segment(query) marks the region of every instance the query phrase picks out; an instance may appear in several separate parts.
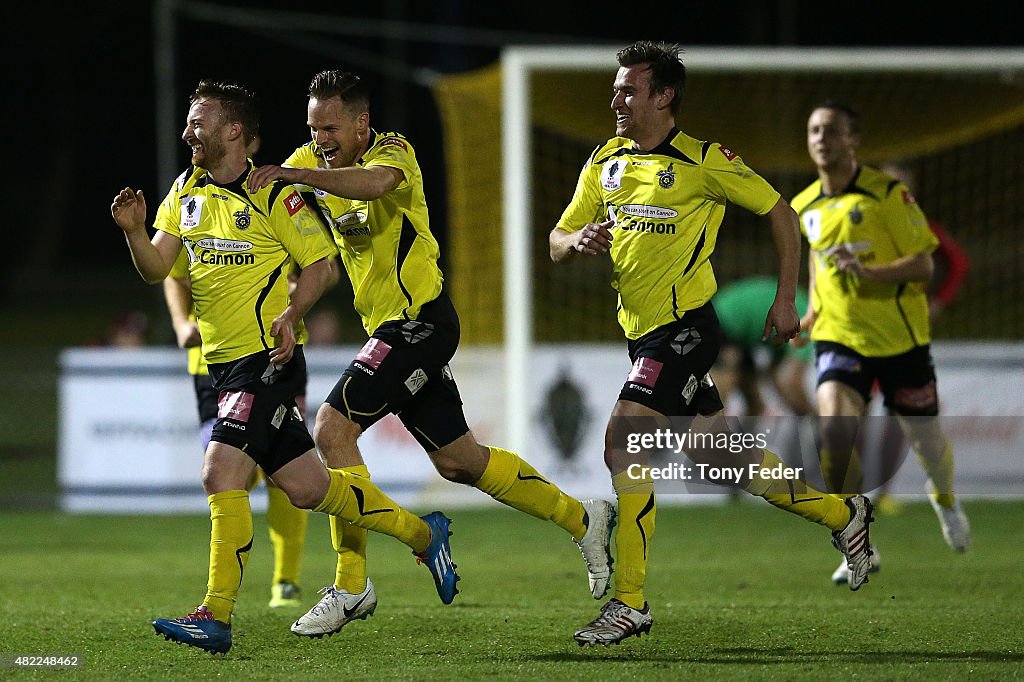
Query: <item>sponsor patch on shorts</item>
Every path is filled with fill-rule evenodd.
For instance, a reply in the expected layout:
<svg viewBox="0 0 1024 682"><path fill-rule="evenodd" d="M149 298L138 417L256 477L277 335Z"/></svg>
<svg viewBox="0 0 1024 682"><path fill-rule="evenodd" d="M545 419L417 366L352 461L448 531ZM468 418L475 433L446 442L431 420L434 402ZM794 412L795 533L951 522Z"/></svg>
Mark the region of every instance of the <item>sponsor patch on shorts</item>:
<svg viewBox="0 0 1024 682"><path fill-rule="evenodd" d="M817 362L817 370L819 375L831 370L835 370L853 373L858 373L862 372L862 364L857 358L844 354L833 351L826 351L819 356Z"/></svg>
<svg viewBox="0 0 1024 682"><path fill-rule="evenodd" d="M375 338L371 338L362 348L354 359L375 369L377 369L389 353L392 347L382 340Z"/></svg>
<svg viewBox="0 0 1024 682"><path fill-rule="evenodd" d="M627 381L643 385L650 387L654 387L663 367L663 363L646 357L641 357L636 360L628 377Z"/></svg>
<svg viewBox="0 0 1024 682"><path fill-rule="evenodd" d="M237 391L235 392L221 392L218 404L218 418L225 418L243 422L248 422L254 399L254 395L250 393Z"/></svg>
<svg viewBox="0 0 1024 682"><path fill-rule="evenodd" d="M421 368L417 368L405 381L405 385L411 394L415 395L428 381L428 377L425 371Z"/></svg>
<svg viewBox="0 0 1024 682"><path fill-rule="evenodd" d="M935 381L931 381L923 387L905 387L897 389L894 393L893 398L893 402L897 407L906 408L917 411L923 411L931 408L937 403L937 393Z"/></svg>

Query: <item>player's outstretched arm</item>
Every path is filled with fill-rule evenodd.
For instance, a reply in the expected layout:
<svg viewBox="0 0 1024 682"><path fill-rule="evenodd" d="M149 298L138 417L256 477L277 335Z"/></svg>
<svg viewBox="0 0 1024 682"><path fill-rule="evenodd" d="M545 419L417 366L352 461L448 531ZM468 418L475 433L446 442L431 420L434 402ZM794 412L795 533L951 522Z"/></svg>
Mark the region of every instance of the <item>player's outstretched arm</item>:
<svg viewBox="0 0 1024 682"><path fill-rule="evenodd" d="M180 239L159 230L150 241L146 228L146 204L142 191L126 187L115 196L111 206L111 214L115 222L123 231L137 270L147 283L154 284L161 282L168 274L182 246Z"/></svg>
<svg viewBox="0 0 1024 682"><path fill-rule="evenodd" d="M323 169L325 168L295 168L283 166L270 165L257 168L250 173L247 183L250 191L255 191L270 184L273 180L278 179L291 183L304 184L343 198L371 201L379 198L399 185L405 176L401 170L392 167L379 165L368 168L354 167Z"/></svg>

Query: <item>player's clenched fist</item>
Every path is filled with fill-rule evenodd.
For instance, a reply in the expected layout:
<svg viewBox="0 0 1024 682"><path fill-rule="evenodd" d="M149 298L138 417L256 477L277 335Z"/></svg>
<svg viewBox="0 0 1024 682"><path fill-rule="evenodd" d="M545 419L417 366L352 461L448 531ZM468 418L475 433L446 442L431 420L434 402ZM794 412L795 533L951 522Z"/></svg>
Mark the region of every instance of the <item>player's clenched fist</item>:
<svg viewBox="0 0 1024 682"><path fill-rule="evenodd" d="M600 223L589 223L578 232L576 242L572 248L577 252L586 255L596 255L608 252L613 238L610 229L615 223L611 220Z"/></svg>

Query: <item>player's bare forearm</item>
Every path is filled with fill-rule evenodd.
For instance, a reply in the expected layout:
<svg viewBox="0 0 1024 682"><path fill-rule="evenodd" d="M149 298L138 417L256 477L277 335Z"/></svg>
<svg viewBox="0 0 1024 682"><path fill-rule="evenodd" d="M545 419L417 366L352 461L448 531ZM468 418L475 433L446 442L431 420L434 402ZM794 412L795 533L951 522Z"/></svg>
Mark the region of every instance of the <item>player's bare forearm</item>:
<svg viewBox="0 0 1024 682"><path fill-rule="evenodd" d="M275 329L279 320L292 326L302 319L325 291L331 286L331 282L336 280L332 273L329 258L323 258L305 267L299 275L291 292L289 305L274 322ZM272 335L276 335L272 327Z"/></svg>
<svg viewBox="0 0 1024 682"><path fill-rule="evenodd" d="M249 185L251 192L267 185L274 179L280 179L290 183L308 185L339 197L358 200L376 200L396 187L404 178L402 171L391 167L377 166L370 168L353 167L328 169L322 168L294 168L278 166L264 166L254 170L250 175Z"/></svg>
<svg viewBox="0 0 1024 682"><path fill-rule="evenodd" d="M861 266L861 276L871 280L886 283L924 282L930 280L934 271L934 265L931 253L924 252L917 254L903 257L886 264L866 266Z"/></svg>
<svg viewBox="0 0 1024 682"><path fill-rule="evenodd" d="M796 290L799 274L801 254L801 242L798 216L784 199L780 198L773 208L767 213L770 219L773 239L776 249L779 265L778 274L777 297L791 301L795 300Z"/></svg>

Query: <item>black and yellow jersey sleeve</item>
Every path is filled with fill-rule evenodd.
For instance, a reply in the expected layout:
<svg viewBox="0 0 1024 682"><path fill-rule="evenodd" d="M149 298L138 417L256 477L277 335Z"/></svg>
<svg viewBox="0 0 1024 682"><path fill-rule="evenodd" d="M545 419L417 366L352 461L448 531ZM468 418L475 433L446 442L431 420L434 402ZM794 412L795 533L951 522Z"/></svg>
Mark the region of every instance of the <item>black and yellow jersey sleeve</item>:
<svg viewBox="0 0 1024 682"><path fill-rule="evenodd" d="M384 321L416 318L423 305L433 300L440 294L444 278L438 265L439 247L429 227L429 215L424 193L422 175L413 147L404 136L394 132L380 133L371 130L370 146L357 164L364 168L383 166L399 170L404 177L397 187L372 201L344 199L316 190L315 195L322 211L332 222L332 234L354 291L354 306L368 334L372 334ZM313 168L320 164L312 142L297 149L284 163L289 166Z"/></svg>
<svg viewBox="0 0 1024 682"><path fill-rule="evenodd" d="M572 233L590 222L613 220L611 255L613 266L612 286L619 292L619 321L628 339L635 339L659 327L679 319L686 311L700 307L713 297L717 286L710 260L727 203L733 203L759 215L767 214L781 197L770 184L748 167L738 155L717 143L696 140L674 129L664 142L648 152L635 151L629 139L614 138L595 150L581 172L574 195L555 227Z"/></svg>
<svg viewBox="0 0 1024 682"><path fill-rule="evenodd" d="M913 196L903 183L870 167L861 167L847 188L835 195L824 195L818 180L792 199L792 206L800 214L801 229L809 244L815 275L812 304L818 316L811 333L812 339L840 343L867 357L884 357L896 355L931 342L925 282L893 284L867 280L841 271L835 266L834 253L841 248L853 252L864 265L888 264L902 257L933 251L939 243Z"/></svg>
<svg viewBox="0 0 1024 682"><path fill-rule="evenodd" d="M204 170L194 170L179 177L158 210L155 228L181 238L188 260L188 273L206 361L210 363L228 362L275 346L270 333L271 322L288 306L289 289L288 274L295 266L305 267L336 252L326 236L319 219L293 186L278 181L252 194L245 187L246 173L232 183L221 185L212 181Z"/></svg>

